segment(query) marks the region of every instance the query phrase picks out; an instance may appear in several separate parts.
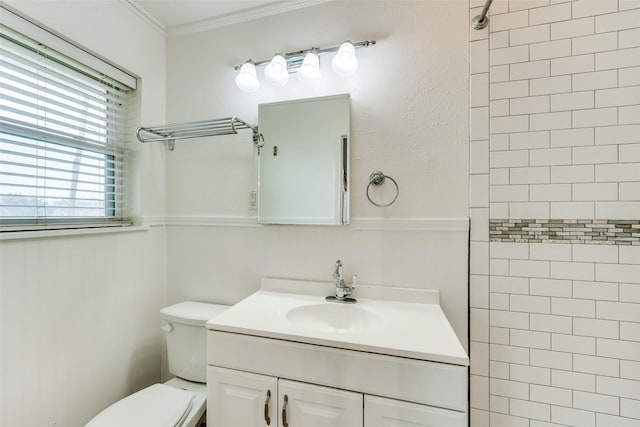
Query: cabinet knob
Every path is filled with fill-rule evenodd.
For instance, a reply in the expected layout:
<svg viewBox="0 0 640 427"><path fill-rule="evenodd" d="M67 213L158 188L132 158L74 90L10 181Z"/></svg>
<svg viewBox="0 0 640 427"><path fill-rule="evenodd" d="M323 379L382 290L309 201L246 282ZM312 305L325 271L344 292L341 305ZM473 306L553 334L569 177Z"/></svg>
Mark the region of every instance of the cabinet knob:
<svg viewBox="0 0 640 427"><path fill-rule="evenodd" d="M283 427L288 427L287 417L286 414L286 410L288 402L288 397L285 393L284 398L284 400L282 412L282 417Z"/></svg>

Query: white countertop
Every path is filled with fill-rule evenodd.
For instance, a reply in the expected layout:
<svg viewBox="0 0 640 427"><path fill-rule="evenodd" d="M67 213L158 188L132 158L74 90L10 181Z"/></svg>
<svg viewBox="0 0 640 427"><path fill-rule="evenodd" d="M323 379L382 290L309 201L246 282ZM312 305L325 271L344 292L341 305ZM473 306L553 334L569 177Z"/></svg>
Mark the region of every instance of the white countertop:
<svg viewBox="0 0 640 427"><path fill-rule="evenodd" d="M325 301L324 296L332 294L334 285L330 283L267 278L262 280L262 289L246 298L207 322L207 329L325 346L458 365L469 366L469 358L439 305L437 291L373 286L358 286L353 295L359 301L353 305ZM308 306L318 306L328 304L337 307L319 307L320 309L343 310L354 308L367 315L371 321L366 328L326 330L302 327L288 319L287 314L293 309Z"/></svg>

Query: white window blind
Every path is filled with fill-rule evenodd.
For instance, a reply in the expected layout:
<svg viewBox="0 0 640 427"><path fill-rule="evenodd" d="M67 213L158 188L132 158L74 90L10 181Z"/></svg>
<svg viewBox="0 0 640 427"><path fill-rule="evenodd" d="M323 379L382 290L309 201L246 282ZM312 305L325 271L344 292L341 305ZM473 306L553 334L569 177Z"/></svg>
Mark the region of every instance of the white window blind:
<svg viewBox="0 0 640 427"><path fill-rule="evenodd" d="M127 221L125 125L129 95L128 87L0 23L0 222L3 230L20 229L20 225L55 226L62 224L98 225L119 224Z"/></svg>

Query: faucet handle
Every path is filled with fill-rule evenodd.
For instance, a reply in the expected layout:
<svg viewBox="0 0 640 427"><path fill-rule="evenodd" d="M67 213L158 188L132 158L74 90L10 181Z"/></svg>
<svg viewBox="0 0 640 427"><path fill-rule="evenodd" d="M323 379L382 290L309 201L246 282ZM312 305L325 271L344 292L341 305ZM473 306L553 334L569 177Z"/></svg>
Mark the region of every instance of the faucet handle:
<svg viewBox="0 0 640 427"><path fill-rule="evenodd" d="M350 287L353 289L356 287L358 279L358 277L357 275L353 275L352 278L352 283Z"/></svg>
<svg viewBox="0 0 640 427"><path fill-rule="evenodd" d="M338 279L340 279L342 276L342 262L341 260L337 260L335 264L335 270L334 268L333 278Z"/></svg>

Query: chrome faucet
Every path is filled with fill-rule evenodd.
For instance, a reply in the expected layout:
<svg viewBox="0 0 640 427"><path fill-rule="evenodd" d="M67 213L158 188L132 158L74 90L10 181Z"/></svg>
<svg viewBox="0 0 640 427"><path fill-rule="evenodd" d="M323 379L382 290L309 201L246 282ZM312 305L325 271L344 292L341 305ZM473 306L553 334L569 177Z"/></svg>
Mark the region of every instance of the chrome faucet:
<svg viewBox="0 0 640 427"><path fill-rule="evenodd" d="M335 295L327 296L325 300L334 302L355 303L356 299L348 297L353 291L355 287L355 282L356 276L354 276L354 283L350 286L346 284L343 278L343 269L341 260L337 260L335 264L335 268L333 273L333 277L335 280Z"/></svg>

